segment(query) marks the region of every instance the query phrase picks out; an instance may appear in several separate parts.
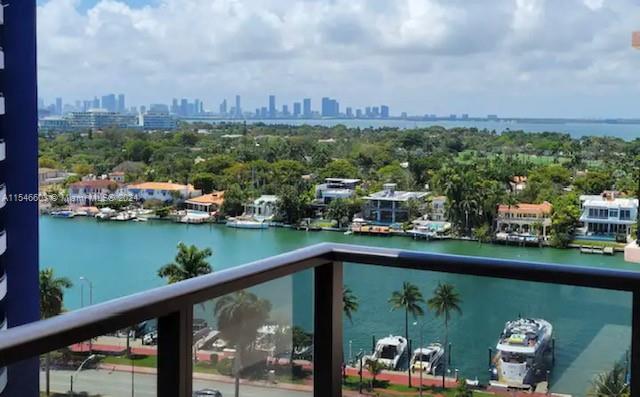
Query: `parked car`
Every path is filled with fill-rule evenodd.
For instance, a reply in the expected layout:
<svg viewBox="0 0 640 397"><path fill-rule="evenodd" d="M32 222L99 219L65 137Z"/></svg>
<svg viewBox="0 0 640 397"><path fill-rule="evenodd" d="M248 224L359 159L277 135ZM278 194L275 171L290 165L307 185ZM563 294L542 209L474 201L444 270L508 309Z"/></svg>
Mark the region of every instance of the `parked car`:
<svg viewBox="0 0 640 397"><path fill-rule="evenodd" d="M222 393L218 390L212 389L206 388L208 389L203 389L196 391L193 393L193 397L208 397L206 396L213 397L222 397Z"/></svg>
<svg viewBox="0 0 640 397"><path fill-rule="evenodd" d="M157 331L153 331L144 335L142 339L142 344L145 345L153 345L157 344Z"/></svg>

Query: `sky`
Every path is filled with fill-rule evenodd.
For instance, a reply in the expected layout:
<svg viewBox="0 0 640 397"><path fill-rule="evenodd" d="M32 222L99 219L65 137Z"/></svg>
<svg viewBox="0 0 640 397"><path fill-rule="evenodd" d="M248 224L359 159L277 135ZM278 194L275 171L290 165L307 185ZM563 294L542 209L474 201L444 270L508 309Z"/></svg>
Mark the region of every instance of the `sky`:
<svg viewBox="0 0 640 397"><path fill-rule="evenodd" d="M217 109L222 99L241 94L244 111L266 105L269 93L277 96L278 106L311 97L317 110L322 96L336 97L343 107L389 104L392 114L459 114L534 117L617 117L640 118L640 50L631 49L631 31L640 29L640 0L206 0L38 0L39 95L49 104L59 95L66 103L110 93L126 93L127 106L170 102L172 98L200 98L208 109Z"/></svg>

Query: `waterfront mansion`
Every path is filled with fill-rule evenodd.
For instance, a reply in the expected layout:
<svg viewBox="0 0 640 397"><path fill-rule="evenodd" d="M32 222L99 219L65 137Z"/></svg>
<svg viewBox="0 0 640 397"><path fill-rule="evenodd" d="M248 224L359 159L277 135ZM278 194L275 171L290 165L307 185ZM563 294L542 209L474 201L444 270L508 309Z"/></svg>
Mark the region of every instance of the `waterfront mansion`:
<svg viewBox="0 0 640 397"><path fill-rule="evenodd" d="M618 235L623 235L627 236L631 234L631 228L636 222L638 211L638 199L624 198L616 197L618 192L606 191L599 195L584 195L580 196L581 212L580 222L584 225L583 232L588 236L600 236L614 238Z"/></svg>
<svg viewBox="0 0 640 397"><path fill-rule="evenodd" d="M414 200L422 201L429 193L423 192L400 191L396 190L397 185L393 183L387 183L383 185L383 190L364 197L366 204L364 210L365 219L379 224L390 224L410 221L409 206L409 201Z"/></svg>
<svg viewBox="0 0 640 397"><path fill-rule="evenodd" d="M519 203L512 205L502 204L498 206L497 217L497 231L500 233L510 233L536 235L541 235L543 239L546 239L548 230L551 225L551 216L553 207L550 203L546 201L540 204Z"/></svg>

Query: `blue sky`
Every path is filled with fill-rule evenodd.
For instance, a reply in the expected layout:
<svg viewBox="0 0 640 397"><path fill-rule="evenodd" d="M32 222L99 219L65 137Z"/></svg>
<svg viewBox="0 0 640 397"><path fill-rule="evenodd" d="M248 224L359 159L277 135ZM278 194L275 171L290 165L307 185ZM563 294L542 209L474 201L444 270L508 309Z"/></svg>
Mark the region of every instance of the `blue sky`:
<svg viewBox="0 0 640 397"><path fill-rule="evenodd" d="M58 95L70 102L112 92L126 94L130 105L169 101L174 97L202 98L207 108L216 109L220 100L241 94L245 110L264 105L269 94L276 94L281 105L310 95L317 107L321 96L337 97L345 107L390 104L392 113L460 113L542 117L640 117L637 104L640 96L640 52L630 48L630 31L640 29L640 3L636 0L286 0L39 0L39 94L49 103Z"/></svg>

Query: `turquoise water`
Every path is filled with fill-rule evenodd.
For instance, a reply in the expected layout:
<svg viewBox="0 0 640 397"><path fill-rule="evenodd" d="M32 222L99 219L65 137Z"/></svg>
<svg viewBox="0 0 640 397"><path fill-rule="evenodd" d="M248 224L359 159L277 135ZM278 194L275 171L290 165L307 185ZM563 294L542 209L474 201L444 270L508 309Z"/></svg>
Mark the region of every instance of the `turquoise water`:
<svg viewBox="0 0 640 397"><path fill-rule="evenodd" d="M542 317L554 323L557 346L551 385L553 391L584 395L592 375L606 369L616 360L622 358L630 344L630 319L631 297L627 293L419 271L409 271L370 266L346 265L345 281L360 299L360 309L354 314L353 323L345 322L345 351L348 356L348 341L352 341L353 354L362 349L370 349L371 338L404 333L404 315L400 312L391 312L387 301L392 291L400 288L403 281L408 280L418 285L427 298L439 281L455 283L463 299L462 316L455 316L450 325L450 340L453 344L453 364L465 377L486 379L488 348L494 346L505 321L521 316ZM286 229L242 230L216 225L184 225L159 222L135 223L98 223L91 219L61 219L42 217L40 225L41 266L53 267L57 274L69 277L76 285L65 295L65 305L72 310L80 306L80 276L88 277L94 284L94 303L164 285L156 275L157 268L173 259L179 241L203 247L210 247L214 252L211 262L216 271L319 242L328 241L466 255L484 256L627 269L634 269L635 265L625 263L620 256L581 255L577 250L563 250L509 247L456 241L442 242L417 241L400 237L378 238L327 232L300 232ZM273 302L277 316L297 305L294 314L309 317L308 294L304 287L295 289L293 298L290 279L272 283L262 290ZM427 312L424 329L424 341L442 340L444 333L442 322ZM418 340L418 327L412 327L410 338ZM85 287L85 303L89 297Z"/></svg>
<svg viewBox="0 0 640 397"><path fill-rule="evenodd" d="M607 136L621 138L625 140L632 140L640 137L640 124L631 124L595 122L541 122L519 121L460 120L414 121L398 119L387 119L383 120L369 119L327 119L309 120L293 119L289 120L283 119L267 119L263 120L247 120L248 123L303 125L304 124L325 126L329 127L341 124L351 128L373 128L388 127L404 129L411 128L423 128L433 126L441 126L447 128L461 127L494 130L499 133L508 130L521 130L529 132L557 132L568 133L574 138L580 138L584 136ZM236 120L226 120L230 122L239 122Z"/></svg>

